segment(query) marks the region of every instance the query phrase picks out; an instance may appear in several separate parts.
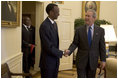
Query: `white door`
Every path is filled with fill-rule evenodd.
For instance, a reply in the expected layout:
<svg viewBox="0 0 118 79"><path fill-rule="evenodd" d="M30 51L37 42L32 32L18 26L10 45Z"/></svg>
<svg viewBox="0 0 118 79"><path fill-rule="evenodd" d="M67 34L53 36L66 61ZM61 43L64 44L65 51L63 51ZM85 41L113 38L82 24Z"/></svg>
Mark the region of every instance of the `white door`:
<svg viewBox="0 0 118 79"><path fill-rule="evenodd" d="M74 29L74 20L72 18L72 9L67 7L66 5L58 5L60 9L60 15L56 21L58 26L59 36L59 40L60 44L59 42L60 48L60 49L64 51L65 49L69 49L68 48L71 43L73 39ZM59 70L63 70L72 69L73 61L73 53L72 55L68 57L64 57L64 55L60 60L60 66Z"/></svg>

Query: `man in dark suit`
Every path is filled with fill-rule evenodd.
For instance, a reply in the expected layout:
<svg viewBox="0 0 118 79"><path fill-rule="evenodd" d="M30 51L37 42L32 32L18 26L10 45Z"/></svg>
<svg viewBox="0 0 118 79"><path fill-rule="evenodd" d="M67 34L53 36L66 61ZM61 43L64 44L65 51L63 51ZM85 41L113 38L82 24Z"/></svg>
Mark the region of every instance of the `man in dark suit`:
<svg viewBox="0 0 118 79"><path fill-rule="evenodd" d="M40 62L39 66L41 70L41 77L44 78L57 78L58 75L59 63L61 57L62 59L63 51L59 50L59 43L58 30L56 22L53 20L57 19L57 18L59 15L59 9L57 5L55 4L48 4L46 8L46 13L47 11L48 16L43 22L41 25L39 30L41 42L41 55Z"/></svg>
<svg viewBox="0 0 118 79"><path fill-rule="evenodd" d="M32 56L31 52L32 54L31 49L31 47L35 45L35 28L31 25L31 21L29 17L25 16L27 17L23 17L22 31L22 45L23 59L23 70L25 73L29 73L29 70L32 62L31 58Z"/></svg>
<svg viewBox="0 0 118 79"><path fill-rule="evenodd" d="M103 69L105 67L106 57L105 43L104 36L104 29L94 24L94 23L96 19L96 12L94 10L90 9L86 12L85 19L85 23L86 23L85 25L80 27L77 29L76 30L75 34L74 39L68 50L65 51L70 53L69 56L78 46L78 51L76 56L76 60L77 74L79 78L86 78L84 77L90 78L94 78L96 73L96 69L98 64L99 55L100 56L101 64L101 68Z"/></svg>

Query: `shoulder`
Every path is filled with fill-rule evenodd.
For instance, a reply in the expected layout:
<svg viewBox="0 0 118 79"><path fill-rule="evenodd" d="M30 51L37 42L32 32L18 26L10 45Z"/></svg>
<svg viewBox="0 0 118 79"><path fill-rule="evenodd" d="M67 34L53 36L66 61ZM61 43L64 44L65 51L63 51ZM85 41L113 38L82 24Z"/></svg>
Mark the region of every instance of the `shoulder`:
<svg viewBox="0 0 118 79"><path fill-rule="evenodd" d="M46 30L47 31L49 29L50 23L48 20L49 19L45 19L40 26L40 30Z"/></svg>
<svg viewBox="0 0 118 79"><path fill-rule="evenodd" d="M22 29L26 28L25 27L22 23Z"/></svg>
<svg viewBox="0 0 118 79"><path fill-rule="evenodd" d="M104 31L104 28L101 27L96 25L94 26L100 31Z"/></svg>
<svg viewBox="0 0 118 79"><path fill-rule="evenodd" d="M50 22L48 18L47 18L42 22L41 26L46 26L50 25Z"/></svg>
<svg viewBox="0 0 118 79"><path fill-rule="evenodd" d="M49 23L45 20L44 20L41 25L40 28L48 28Z"/></svg>
<svg viewBox="0 0 118 79"><path fill-rule="evenodd" d="M75 29L76 31L80 31L86 27L85 25L81 26L80 26Z"/></svg>

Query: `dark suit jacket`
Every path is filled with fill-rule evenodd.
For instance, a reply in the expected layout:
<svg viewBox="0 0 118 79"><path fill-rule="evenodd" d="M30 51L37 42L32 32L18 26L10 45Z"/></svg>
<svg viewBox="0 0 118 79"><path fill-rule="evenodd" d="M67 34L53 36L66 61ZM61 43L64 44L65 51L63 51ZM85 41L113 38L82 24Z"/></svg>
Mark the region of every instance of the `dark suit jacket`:
<svg viewBox="0 0 118 79"><path fill-rule="evenodd" d="M98 60L100 55L100 60L102 61L106 61L106 55L105 44L104 33L104 29L98 26L94 25L94 33L91 47L89 49L87 34L87 30L86 25L80 27L76 30L73 42L70 46L69 49L71 52L70 54L74 51L76 47L78 47L78 51L76 57L76 61L77 61L76 63L77 67L81 69L85 69L86 66L88 62L88 60L91 68L91 69L95 69L97 66Z"/></svg>
<svg viewBox="0 0 118 79"><path fill-rule="evenodd" d="M35 29L32 25L29 30L28 32L24 25L22 25L22 51L24 52L26 50L30 50L30 46L29 48L28 44L35 44Z"/></svg>
<svg viewBox="0 0 118 79"><path fill-rule="evenodd" d="M47 17L41 25L39 30L40 34L41 44L41 52L40 65L38 65L42 68L51 69L59 66L59 58L61 58L63 54L64 53L60 50L59 49L59 44L58 31L55 30L54 27L51 22Z"/></svg>

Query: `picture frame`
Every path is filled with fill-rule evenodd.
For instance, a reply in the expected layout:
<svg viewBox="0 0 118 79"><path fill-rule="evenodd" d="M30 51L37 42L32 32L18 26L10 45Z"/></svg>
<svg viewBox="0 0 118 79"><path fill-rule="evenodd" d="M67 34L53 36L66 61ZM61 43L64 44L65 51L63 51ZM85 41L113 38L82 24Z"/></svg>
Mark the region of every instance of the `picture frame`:
<svg viewBox="0 0 118 79"><path fill-rule="evenodd" d="M100 5L100 1L83 1L82 4L82 18L85 18L85 12L89 9L94 9L95 10L97 15L97 19L99 19L99 13Z"/></svg>
<svg viewBox="0 0 118 79"><path fill-rule="evenodd" d="M52 1L52 3L57 4L64 4L64 1Z"/></svg>
<svg viewBox="0 0 118 79"><path fill-rule="evenodd" d="M15 27L20 26L20 1L1 1L1 26L4 27Z"/></svg>

